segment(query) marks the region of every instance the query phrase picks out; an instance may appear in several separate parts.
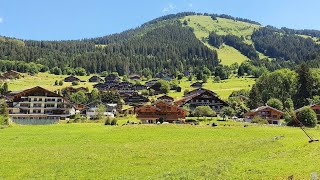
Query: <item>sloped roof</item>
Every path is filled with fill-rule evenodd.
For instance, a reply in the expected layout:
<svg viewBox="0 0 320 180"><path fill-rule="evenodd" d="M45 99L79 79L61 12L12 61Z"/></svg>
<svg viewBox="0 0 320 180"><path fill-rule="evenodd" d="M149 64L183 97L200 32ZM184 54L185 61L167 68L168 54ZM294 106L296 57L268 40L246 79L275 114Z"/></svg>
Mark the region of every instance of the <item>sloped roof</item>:
<svg viewBox="0 0 320 180"><path fill-rule="evenodd" d="M158 101L156 102L152 105L148 105L142 106L138 108L137 109L138 112L140 109L147 108L153 109L157 111L162 111L164 110L158 107L161 105L161 104L166 106L169 107L174 107L181 111L183 111L188 112L185 109L181 108L176 105L169 103L165 101Z"/></svg>
<svg viewBox="0 0 320 180"><path fill-rule="evenodd" d="M306 107L311 107L312 108L316 106L320 106L320 104L312 104ZM298 109L295 110L295 112L299 112L306 106L302 107Z"/></svg>
<svg viewBox="0 0 320 180"><path fill-rule="evenodd" d="M199 94L193 94L193 95L185 97L181 99L174 101L174 104L178 105L176 106L181 106L188 102L190 100L194 97L198 95Z"/></svg>
<svg viewBox="0 0 320 180"><path fill-rule="evenodd" d="M173 101L175 99L172 97L167 95L163 95L163 96L156 98L160 100L165 99L169 99Z"/></svg>
<svg viewBox="0 0 320 180"><path fill-rule="evenodd" d="M202 88L198 88L191 91L186 94L185 97L195 94L201 94L201 93L206 91L210 92L210 93L215 95L216 97L217 95L218 94L212 91L201 87Z"/></svg>
<svg viewBox="0 0 320 180"><path fill-rule="evenodd" d="M36 95L39 95L35 93L40 93L41 96L58 97L62 97L62 96L58 94L43 88L39 86L37 86L35 87L18 92L14 94L9 95L12 99L17 100L15 99L19 99L23 96L27 96ZM42 93L44 94L41 94Z"/></svg>
<svg viewBox="0 0 320 180"><path fill-rule="evenodd" d="M181 106L183 105L192 99L201 95L204 93L209 93L213 96L214 96L219 100L226 104L227 106L227 103L222 100L218 97L216 93L210 90L202 88L199 88L189 92L185 97L174 102L176 105Z"/></svg>
<svg viewBox="0 0 320 180"><path fill-rule="evenodd" d="M261 106L255 109L250 110L249 112L245 113L245 116L247 113L247 115L261 111L268 108L273 110L282 114L283 114L285 113L277 109L267 105L265 106Z"/></svg>

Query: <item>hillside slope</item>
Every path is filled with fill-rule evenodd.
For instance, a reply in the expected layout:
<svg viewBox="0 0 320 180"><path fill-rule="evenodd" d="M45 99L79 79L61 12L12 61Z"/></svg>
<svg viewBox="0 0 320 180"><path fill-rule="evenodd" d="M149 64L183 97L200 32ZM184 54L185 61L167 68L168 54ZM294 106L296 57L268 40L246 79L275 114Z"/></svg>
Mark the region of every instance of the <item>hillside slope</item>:
<svg viewBox="0 0 320 180"><path fill-rule="evenodd" d="M153 75L160 71L165 70L172 73L188 70L201 71L204 66L208 67L213 72L221 60L221 65L230 65L236 62L239 64L249 59L256 62L252 64L260 64L259 59L272 57L272 61L264 61L263 63L274 63L273 67L288 67L282 64L287 64L293 66L302 62L312 62L312 64L320 64L319 45L320 31L312 30L296 30L285 28L279 29L268 26L263 28L259 23L249 20L240 18L236 18L226 15L206 14L188 12L164 16L146 23L137 28L128 30L117 34L89 39L66 41L40 41L22 40L4 37L0 37L0 59L5 60L33 62L47 66L48 68L69 66L74 68L78 67L82 67L91 73L106 71L111 72L117 72L121 75L133 73L140 73L144 75ZM213 33L223 42L222 45L214 46L208 42L208 36ZM16 66L5 67L5 69L15 68Z"/></svg>

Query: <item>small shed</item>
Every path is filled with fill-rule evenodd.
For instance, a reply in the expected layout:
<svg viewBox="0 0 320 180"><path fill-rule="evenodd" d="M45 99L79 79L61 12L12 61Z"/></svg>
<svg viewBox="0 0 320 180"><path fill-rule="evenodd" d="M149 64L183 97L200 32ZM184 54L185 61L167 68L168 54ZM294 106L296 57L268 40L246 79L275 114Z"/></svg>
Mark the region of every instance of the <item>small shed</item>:
<svg viewBox="0 0 320 180"><path fill-rule="evenodd" d="M141 78L141 76L137 74L133 74L129 76L130 80L140 80Z"/></svg>
<svg viewBox="0 0 320 180"><path fill-rule="evenodd" d="M203 82L196 82L192 84L191 87L196 88L201 88L203 86Z"/></svg>
<svg viewBox="0 0 320 180"><path fill-rule="evenodd" d="M19 72L12 70L5 72L2 76L6 78L7 79L20 79L18 78L22 77Z"/></svg>
<svg viewBox="0 0 320 180"><path fill-rule="evenodd" d="M95 75L96 76L92 76L89 80L89 82L97 82L98 83L103 82L103 79Z"/></svg>
<svg viewBox="0 0 320 180"><path fill-rule="evenodd" d="M80 82L80 79L74 76L69 76L65 78L64 81L65 82L76 82L74 81L79 82Z"/></svg>

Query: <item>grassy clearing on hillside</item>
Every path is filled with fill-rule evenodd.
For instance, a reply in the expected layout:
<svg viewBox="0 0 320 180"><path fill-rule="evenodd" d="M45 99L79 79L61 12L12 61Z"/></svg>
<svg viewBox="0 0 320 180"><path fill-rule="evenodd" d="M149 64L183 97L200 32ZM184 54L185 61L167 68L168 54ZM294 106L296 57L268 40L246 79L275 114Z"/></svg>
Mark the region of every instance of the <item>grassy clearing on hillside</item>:
<svg viewBox="0 0 320 180"><path fill-rule="evenodd" d="M208 79L208 83L203 84L203 88L205 88L215 92L223 99L227 99L232 92L237 90L244 89L251 89L251 86L255 83L255 79L250 77L238 78L234 77L229 79L220 81L221 82L213 82L213 79L211 78ZM171 91L168 95L175 98L176 99L178 99L183 96L185 90L191 90L195 89L189 86L193 83L197 81L194 80L189 82L186 78L183 78L180 82L179 86L183 87L182 88L182 92L179 92Z"/></svg>
<svg viewBox="0 0 320 180"><path fill-rule="evenodd" d="M319 165L320 161L319 153L320 149L319 143L309 144L306 138L298 128L263 126L255 126L243 127L243 125L210 127L206 126L176 125L137 125L113 127L96 124L57 124L59 125L36 126L16 126L0 130L1 142L0 179L287 179L288 176L293 175L295 179L310 179L312 172L320 173ZM319 129L307 130L314 135L320 137Z"/></svg>
<svg viewBox="0 0 320 180"><path fill-rule="evenodd" d="M46 73L39 73L34 76L31 76L27 74L21 74L25 77L16 80L12 80L8 81L8 84L9 90L14 91L19 91L37 86L40 86L49 90L54 90L61 89L65 87L71 86L72 82L65 82L64 81L63 86L54 86L55 81L58 80L58 81L62 80L66 77L68 77L68 75L57 75ZM80 87L87 87L90 89L94 88L92 86L96 83L92 83L88 82L88 79L92 76L75 76L77 77L81 80L87 82L80 82L78 86L74 86L75 88Z"/></svg>
<svg viewBox="0 0 320 180"><path fill-rule="evenodd" d="M220 35L232 34L237 36L239 37L243 36L247 40L246 42L252 45L251 36L254 30L260 28L260 26L244 22L239 21L235 21L228 19L220 18L216 18L219 19L214 21L210 16L187 16L182 19L182 23L185 20L189 21L188 22L188 26L189 26L195 29L194 30L196 37L200 39L208 37L209 33L213 31Z"/></svg>
<svg viewBox="0 0 320 180"><path fill-rule="evenodd" d="M209 34L213 31L220 35L232 34L239 37L243 36L248 44L252 44L251 37L254 30L260 28L260 26L244 22L238 21L229 20L229 19L220 18L216 21L212 20L211 16L187 16L180 21L188 20L188 26L192 27L197 38L201 40L204 38L208 38ZM219 49L216 48L206 43L205 44L209 47L216 50L218 54L219 59L221 59L221 63L225 65L230 65L236 62L240 64L249 58L243 55L237 50L232 47L225 45Z"/></svg>
<svg viewBox="0 0 320 180"><path fill-rule="evenodd" d="M232 65L234 63L238 63L239 65L243 62L249 59L249 58L240 53L238 50L230 46L224 44L224 45L219 48L214 48L217 52L218 53L218 57L221 61L221 64L226 65Z"/></svg>
<svg viewBox="0 0 320 180"><path fill-rule="evenodd" d="M230 78L232 79L224 80L223 80L218 83L205 83L203 87L207 89L213 90L215 92L222 98L225 99L227 99L232 92L238 90L243 89L247 89L247 90L251 89L252 85L255 83L255 79L253 78ZM208 82L211 80L210 78Z"/></svg>

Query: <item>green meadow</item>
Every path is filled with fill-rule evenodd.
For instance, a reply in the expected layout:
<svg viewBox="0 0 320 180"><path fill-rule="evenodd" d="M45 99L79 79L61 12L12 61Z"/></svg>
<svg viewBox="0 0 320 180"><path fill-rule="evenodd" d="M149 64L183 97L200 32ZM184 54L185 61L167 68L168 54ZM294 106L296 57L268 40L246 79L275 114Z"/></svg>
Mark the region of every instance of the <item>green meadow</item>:
<svg viewBox="0 0 320 180"><path fill-rule="evenodd" d="M224 45L218 49L204 42L203 40L209 37L210 32L214 32L220 35L225 35L230 34L235 35L239 37L244 36L246 44L252 44L251 36L254 30L260 28L260 26L244 22L221 18L217 18L217 20L212 20L211 16L187 16L183 18L182 17L181 22L187 19L188 26L193 28L195 36L199 39L203 41L208 47L217 51L219 59L223 65L230 65L234 63L240 64L249 59L237 50L227 45Z"/></svg>
<svg viewBox="0 0 320 180"><path fill-rule="evenodd" d="M286 179L292 175L296 179L311 179L311 173L320 173L320 158L319 154L320 146L318 142L309 144L302 131L298 128L250 125L245 128L243 123L233 123L217 122L219 126L215 127L204 125L197 126L187 125L151 125L105 126L101 124L61 124L41 126L16 126L0 129L0 149L1 153L0 164L0 179ZM307 129L313 136L320 137L319 129Z"/></svg>
<svg viewBox="0 0 320 180"><path fill-rule="evenodd" d="M70 82L65 82L64 81L63 86L55 86L54 84L56 80L60 81L61 80L63 81L64 78L68 77L68 75L57 75L46 73L39 73L33 76L23 73L20 74L24 77L23 78L12 80L7 81L8 83L9 90L14 91L19 91L23 90L37 86L40 86L49 90L54 90L61 89L65 87L71 86L73 84ZM82 81L86 81L84 82L80 82L79 85L73 87L87 87L90 89L94 88L92 86L96 83L92 83L88 82L88 81L91 76L75 76L77 77Z"/></svg>
<svg viewBox="0 0 320 180"><path fill-rule="evenodd" d="M217 93L219 97L223 99L227 99L232 92L237 90L244 89L245 89L249 90L255 82L255 78L247 77L239 78L235 77L231 77L231 78L226 80L222 80L218 82L213 82L215 81L211 78L208 79L208 82L203 84L203 88L205 88L213 91ZM194 80L189 82L186 78L181 79L179 85L182 89L182 92L179 92L171 91L168 95L175 98L176 99L178 99L183 96L184 90L188 90L190 91L195 89L189 86L193 83L197 81Z"/></svg>

